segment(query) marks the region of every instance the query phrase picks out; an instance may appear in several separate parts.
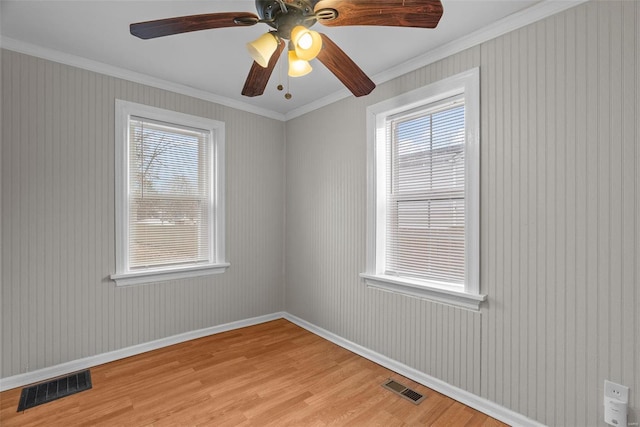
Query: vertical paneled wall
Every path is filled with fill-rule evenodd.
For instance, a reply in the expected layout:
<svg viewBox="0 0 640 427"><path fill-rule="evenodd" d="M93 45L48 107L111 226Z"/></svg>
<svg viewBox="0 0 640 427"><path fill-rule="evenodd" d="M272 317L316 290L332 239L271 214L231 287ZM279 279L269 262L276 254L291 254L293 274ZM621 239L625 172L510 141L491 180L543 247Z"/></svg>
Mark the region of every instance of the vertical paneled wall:
<svg viewBox="0 0 640 427"><path fill-rule="evenodd" d="M603 426L603 379L612 380L631 387L631 422L638 422L640 411L640 94L640 2L631 1L588 2L381 85L370 96L360 99L350 98L287 122L287 165L286 310L346 338L548 425L567 426ZM490 298L479 313L369 289L357 276L365 267L366 130L365 107L479 65L481 81L481 288Z"/></svg>
<svg viewBox="0 0 640 427"><path fill-rule="evenodd" d="M289 312L357 343L440 378L449 383L480 394L480 313L365 288L359 277L365 266L366 216L366 151L365 114L366 106L416 87L416 81L435 81L474 66L480 60L480 49L476 48L431 68L421 70L407 80L397 80L379 87L367 98L352 98L287 122L287 217L286 262L287 274L286 305Z"/></svg>
<svg viewBox="0 0 640 427"><path fill-rule="evenodd" d="M284 123L185 96L4 50L1 59L2 123L1 144L1 230L2 234L1 309L1 378L181 333L283 310L284 171ZM115 269L114 230L114 100L118 98L218 120L226 123L227 253L231 266L225 274L155 284L117 288L108 277Z"/></svg>

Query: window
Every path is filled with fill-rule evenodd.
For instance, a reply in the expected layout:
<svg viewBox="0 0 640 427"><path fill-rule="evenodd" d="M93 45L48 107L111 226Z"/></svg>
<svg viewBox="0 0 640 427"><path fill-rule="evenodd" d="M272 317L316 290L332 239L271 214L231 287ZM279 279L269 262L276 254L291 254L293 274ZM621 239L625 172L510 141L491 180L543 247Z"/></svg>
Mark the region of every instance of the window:
<svg viewBox="0 0 640 427"><path fill-rule="evenodd" d="M228 265L225 261L224 220L224 124L216 121L124 101L116 100L116 273L110 277L119 285L139 284L223 272Z"/></svg>
<svg viewBox="0 0 640 427"><path fill-rule="evenodd" d="M475 309L487 298L479 293L479 72L474 69L369 107L367 111L369 176L368 181L367 271L361 275L369 286Z"/></svg>

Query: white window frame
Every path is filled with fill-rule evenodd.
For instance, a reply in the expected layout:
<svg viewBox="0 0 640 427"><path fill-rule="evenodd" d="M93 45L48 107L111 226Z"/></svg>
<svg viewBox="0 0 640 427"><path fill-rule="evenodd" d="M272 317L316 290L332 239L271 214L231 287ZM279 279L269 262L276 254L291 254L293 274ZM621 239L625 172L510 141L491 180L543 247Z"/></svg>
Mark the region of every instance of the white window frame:
<svg viewBox="0 0 640 427"><path fill-rule="evenodd" d="M480 303L486 300L486 295L480 294L479 272L480 242L480 112L479 69L475 68L448 78L367 107L367 247L366 272L360 274L367 286L414 297L432 300L479 311ZM463 94L465 107L465 278L463 287L448 285L444 283L387 275L385 273L386 221L386 128L387 118L398 114L434 104L446 99Z"/></svg>
<svg viewBox="0 0 640 427"><path fill-rule="evenodd" d="M122 100L116 99L115 104L115 159L116 257L116 273L110 276L118 286L134 285L223 273L230 264L226 262L225 249L225 127L223 122ZM129 152L129 121L132 116L192 128L201 129L210 133L214 163L212 170L212 188L211 203L215 206L216 218L210 217L213 226L209 227L212 253L217 257L204 264L175 267L158 267L132 271L129 267Z"/></svg>

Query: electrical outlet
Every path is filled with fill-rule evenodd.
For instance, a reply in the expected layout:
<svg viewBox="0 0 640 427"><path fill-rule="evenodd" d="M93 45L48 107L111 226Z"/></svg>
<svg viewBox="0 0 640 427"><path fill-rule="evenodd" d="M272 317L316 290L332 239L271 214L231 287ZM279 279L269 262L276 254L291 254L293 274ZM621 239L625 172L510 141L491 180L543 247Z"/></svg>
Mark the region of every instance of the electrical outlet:
<svg viewBox="0 0 640 427"><path fill-rule="evenodd" d="M605 380L604 391L604 397L607 398L615 399L623 403L628 403L629 397L629 388L609 381Z"/></svg>
<svg viewBox="0 0 640 427"><path fill-rule="evenodd" d="M604 395L604 420L606 424L616 427L627 427L628 415L628 410L629 388L609 381L605 380Z"/></svg>

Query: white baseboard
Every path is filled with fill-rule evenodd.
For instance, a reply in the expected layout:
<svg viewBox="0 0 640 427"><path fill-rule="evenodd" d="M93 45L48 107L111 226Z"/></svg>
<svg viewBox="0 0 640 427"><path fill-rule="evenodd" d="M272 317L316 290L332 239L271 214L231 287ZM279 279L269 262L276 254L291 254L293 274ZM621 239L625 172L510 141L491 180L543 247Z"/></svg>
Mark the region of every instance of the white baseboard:
<svg viewBox="0 0 640 427"><path fill-rule="evenodd" d="M188 332L129 347L52 366L29 372L0 379L0 392L49 379L117 360L191 340L219 333L254 325L282 318L286 313L280 312L233 322Z"/></svg>
<svg viewBox="0 0 640 427"><path fill-rule="evenodd" d="M544 425L523 415L462 389L451 385L445 382L362 346L352 342L295 316L285 312L284 318L301 327L346 349L436 391L512 426L533 427L544 427Z"/></svg>
<svg viewBox="0 0 640 427"><path fill-rule="evenodd" d="M0 392L56 377L164 347L207 336L283 318L311 332L365 358L381 365L408 378L512 426L533 427L542 427L543 425L516 412L481 397L440 380L374 351L350 341L286 312L275 313L188 332L110 352L68 362L30 372L0 379Z"/></svg>

